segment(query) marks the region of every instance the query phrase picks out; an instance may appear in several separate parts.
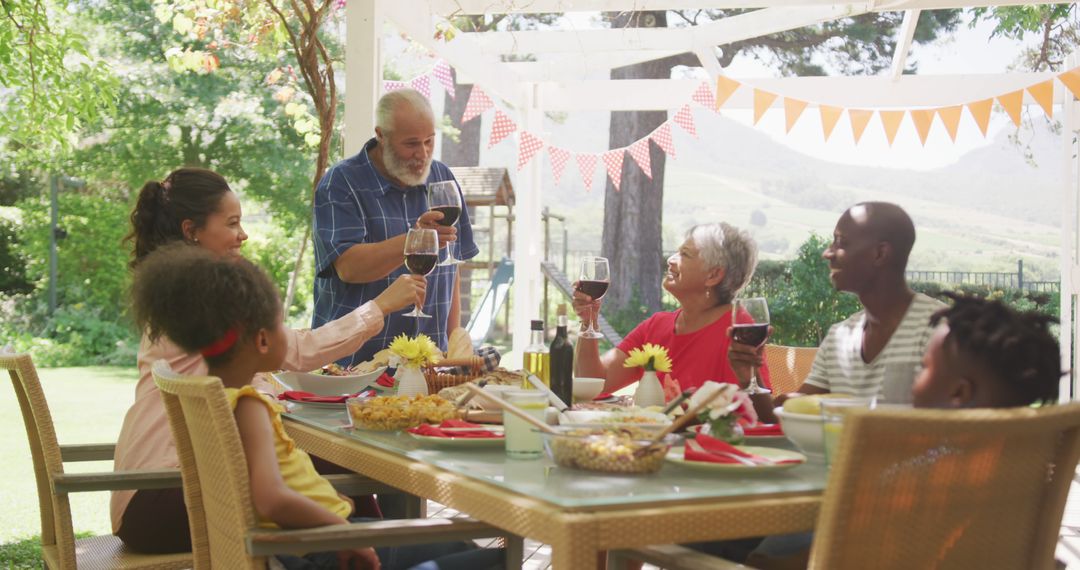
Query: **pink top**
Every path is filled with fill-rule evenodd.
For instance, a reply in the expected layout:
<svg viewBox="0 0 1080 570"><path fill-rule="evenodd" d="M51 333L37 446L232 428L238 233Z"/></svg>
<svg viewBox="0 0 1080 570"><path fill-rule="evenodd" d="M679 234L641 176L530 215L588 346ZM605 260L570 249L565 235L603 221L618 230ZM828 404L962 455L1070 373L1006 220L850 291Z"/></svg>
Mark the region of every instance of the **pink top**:
<svg viewBox="0 0 1080 570"><path fill-rule="evenodd" d="M674 312L658 312L634 328L616 348L626 354L646 343L657 344L665 347L672 362L671 376L678 381L682 390L699 387L708 380L738 384L738 380L728 360L728 349L731 342L726 331L731 325L731 310L725 313L712 323L692 333L675 334L675 323L681 309ZM759 371L759 382L770 388L768 368L764 364ZM635 373L635 380L640 379L641 370Z"/></svg>
<svg viewBox="0 0 1080 570"><path fill-rule="evenodd" d="M137 384L135 402L126 414L117 443L114 461L115 470L179 468L179 462L165 410L151 373L152 363L164 359L176 373L195 376L205 375L208 369L201 355L186 353L164 336L152 345L144 334L138 353L138 366L140 378ZM353 353L383 327L384 315L375 302L368 302L350 313L313 330L286 330L287 348L282 367L287 370L307 371L315 369ZM113 531L119 531L122 516L135 492L129 491L113 491L110 506ZM257 376L252 385L270 387L266 380Z"/></svg>

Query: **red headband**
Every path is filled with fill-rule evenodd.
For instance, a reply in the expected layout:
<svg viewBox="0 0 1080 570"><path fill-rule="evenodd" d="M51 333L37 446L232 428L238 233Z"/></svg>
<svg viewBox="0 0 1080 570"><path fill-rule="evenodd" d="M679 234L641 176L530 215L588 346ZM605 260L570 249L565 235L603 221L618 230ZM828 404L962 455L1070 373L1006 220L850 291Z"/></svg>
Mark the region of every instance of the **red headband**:
<svg viewBox="0 0 1080 570"><path fill-rule="evenodd" d="M204 357L213 357L221 355L228 351L235 343L238 337L238 332L235 327L231 327L217 340L201 349L200 352Z"/></svg>

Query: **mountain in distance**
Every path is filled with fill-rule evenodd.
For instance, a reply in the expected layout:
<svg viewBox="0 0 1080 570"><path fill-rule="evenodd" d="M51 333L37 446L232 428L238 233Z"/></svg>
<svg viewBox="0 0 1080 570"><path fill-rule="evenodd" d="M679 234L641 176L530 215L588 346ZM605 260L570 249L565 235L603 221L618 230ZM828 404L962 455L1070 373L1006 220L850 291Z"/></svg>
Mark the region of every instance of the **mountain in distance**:
<svg viewBox="0 0 1080 570"><path fill-rule="evenodd" d="M1063 149L1061 136L1042 126L1021 133L1036 162L1030 165L1022 148L1010 141L1006 128L989 145L964 154L955 164L924 171L839 164L806 155L778 142L759 129L697 109L697 139L673 126L676 157L666 161L664 211L664 250L675 250L687 229L695 224L722 220L752 230L764 257L789 258L811 232L829 236L841 212L857 201L882 200L899 203L913 216L919 234L910 267L925 270L1015 271L1017 259L1025 259L1025 271L1056 278L1060 228ZM598 251L602 226L604 170L598 169L591 192L586 193L573 159L556 187L550 173L550 163L544 155L544 202L554 213L566 215L571 250ZM569 124L560 126L557 136L606 146L606 126L595 121L578 129Z"/></svg>

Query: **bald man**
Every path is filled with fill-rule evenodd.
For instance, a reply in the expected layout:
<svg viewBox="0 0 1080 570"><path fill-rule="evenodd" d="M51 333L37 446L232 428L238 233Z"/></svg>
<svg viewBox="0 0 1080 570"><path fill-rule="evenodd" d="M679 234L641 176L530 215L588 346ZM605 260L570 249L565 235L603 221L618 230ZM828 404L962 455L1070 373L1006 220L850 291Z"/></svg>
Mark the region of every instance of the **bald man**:
<svg viewBox="0 0 1080 570"><path fill-rule="evenodd" d="M777 400L781 404L789 396L835 392L869 397L874 396L886 403L912 403L912 383L921 368L923 355L932 334L928 318L944 304L925 295L914 293L906 284L905 273L908 258L915 240L915 230L911 218L897 205L884 202L866 202L855 205L843 213L835 227L832 242L822 255L829 263L831 281L836 289L856 294L865 309L832 326L820 347L808 377L798 393L780 396Z"/></svg>

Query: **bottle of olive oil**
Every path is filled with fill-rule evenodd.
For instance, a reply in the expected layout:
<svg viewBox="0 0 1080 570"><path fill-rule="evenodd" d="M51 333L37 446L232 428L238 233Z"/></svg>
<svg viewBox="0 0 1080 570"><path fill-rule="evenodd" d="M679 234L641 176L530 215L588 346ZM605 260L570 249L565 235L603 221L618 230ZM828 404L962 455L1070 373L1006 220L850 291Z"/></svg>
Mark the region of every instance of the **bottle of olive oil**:
<svg viewBox="0 0 1080 570"><path fill-rule="evenodd" d="M524 351L523 366L525 372L535 375L546 385L550 386L550 379L549 375L550 359L549 350L544 341L544 324L542 320L532 320L530 328L530 342ZM527 389L536 389L525 379L522 386Z"/></svg>

